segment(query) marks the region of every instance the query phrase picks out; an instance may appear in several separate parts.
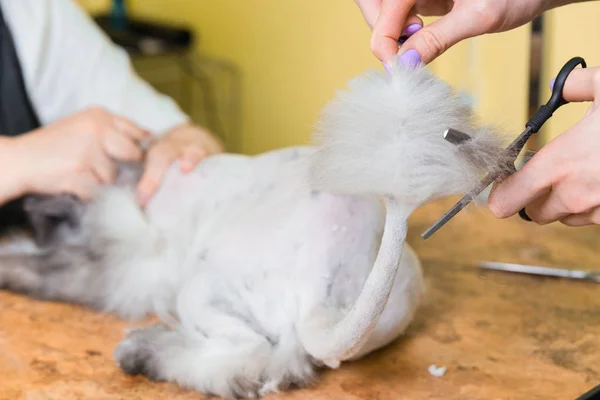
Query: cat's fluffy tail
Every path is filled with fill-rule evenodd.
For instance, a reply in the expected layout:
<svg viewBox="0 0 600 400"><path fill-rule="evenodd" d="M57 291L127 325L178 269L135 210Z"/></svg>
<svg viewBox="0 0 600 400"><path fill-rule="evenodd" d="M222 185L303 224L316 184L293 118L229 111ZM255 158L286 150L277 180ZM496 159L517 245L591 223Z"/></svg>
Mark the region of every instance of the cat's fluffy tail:
<svg viewBox="0 0 600 400"><path fill-rule="evenodd" d="M312 161L311 180L318 188L343 194L376 195L390 195L409 206L416 207L432 199L471 191L478 183L482 174L503 166L507 157L501 150L506 140L494 128L478 124L474 114L465 100L455 94L450 86L432 74L427 68L409 69L397 65L391 75L382 71L370 71L350 81L347 90L339 93L324 109L315 134L318 149ZM453 128L471 135L472 139L457 146L442 138L446 128Z"/></svg>
<svg viewBox="0 0 600 400"><path fill-rule="evenodd" d="M377 71L369 72L350 81L348 90L340 93L325 109L317 127L317 149L311 167L311 179L316 188L334 193L356 195L375 195L384 199L387 212L384 235L375 264L353 308L342 318L317 311L299 330L301 341L311 355L333 367L354 355L364 343L375 326L387 302L401 258L407 227L408 215L425 202L450 195L467 193L476 188L483 174L506 166L507 158L502 149L504 139L491 128L478 125L469 106L455 94L448 85L431 74L427 68L410 69L395 65L392 74ZM442 135L447 128L453 128L468 134L473 138L459 145L446 141Z"/></svg>

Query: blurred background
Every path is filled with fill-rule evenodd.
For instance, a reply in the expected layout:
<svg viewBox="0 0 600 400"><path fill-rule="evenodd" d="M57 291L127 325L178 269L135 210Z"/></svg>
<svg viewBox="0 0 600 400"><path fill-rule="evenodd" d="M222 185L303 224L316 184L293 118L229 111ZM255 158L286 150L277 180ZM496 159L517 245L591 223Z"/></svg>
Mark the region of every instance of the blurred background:
<svg viewBox="0 0 600 400"><path fill-rule="evenodd" d="M270 0L130 0L122 1L100 0L78 0L113 40L129 50L137 71L157 89L172 96L197 122L207 126L222 137L230 151L254 154L283 146L309 143L312 129L322 107L347 80L369 68L382 68L369 49L370 32L353 0L312 0L292 1ZM454 47L431 65L433 71L468 97L484 120L504 127L518 134L533 111L550 97L548 83L568 59L574 56L584 56L589 66L600 65L600 48L595 42L600 36L600 1L566 6L547 13L533 23L510 32L470 39ZM561 109L545 126L533 146L540 146L572 125L583 115L589 104L573 104ZM125 13L127 20L119 19Z"/></svg>

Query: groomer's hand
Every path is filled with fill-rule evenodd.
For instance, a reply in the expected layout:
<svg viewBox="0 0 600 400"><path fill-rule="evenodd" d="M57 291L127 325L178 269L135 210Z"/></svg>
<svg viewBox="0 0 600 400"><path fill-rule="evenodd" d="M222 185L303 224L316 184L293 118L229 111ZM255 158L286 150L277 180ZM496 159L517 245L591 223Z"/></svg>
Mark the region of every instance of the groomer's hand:
<svg viewBox="0 0 600 400"><path fill-rule="evenodd" d="M579 226L593 224L600 224L600 68L575 69L569 74L562 96L568 101L594 101L581 121L543 147L523 168L500 183L495 185L489 197L489 206L493 214L499 218L510 217L524 207L529 217L538 224L546 224L558 221L570 226Z"/></svg>
<svg viewBox="0 0 600 400"><path fill-rule="evenodd" d="M223 152L223 145L217 138L207 131L197 126L187 124L176 128L166 134L152 145L148 151L144 173L138 185L138 200L141 206L145 206L149 200L154 194L160 185L165 174L174 161L179 160L181 171L185 173L193 170L200 161L211 154Z"/></svg>
<svg viewBox="0 0 600 400"><path fill-rule="evenodd" d="M368 24L372 28L371 49L375 56L383 62L388 62L399 53L403 63L416 64L420 62L429 63L459 41L482 34L506 31L524 25L546 10L570 2L570 0L401 0L355 0ZM421 29L423 23L417 15L426 16L444 16L433 23ZM397 40L402 36L410 36L399 50Z"/></svg>
<svg viewBox="0 0 600 400"><path fill-rule="evenodd" d="M14 167L20 178L21 185L20 192L24 193L56 194L69 193L84 199L91 199L99 185L113 182L116 171L114 160L134 161L142 159L142 151L137 142L149 134L129 121L100 108L90 108L31 132L12 139L9 147L14 156Z"/></svg>

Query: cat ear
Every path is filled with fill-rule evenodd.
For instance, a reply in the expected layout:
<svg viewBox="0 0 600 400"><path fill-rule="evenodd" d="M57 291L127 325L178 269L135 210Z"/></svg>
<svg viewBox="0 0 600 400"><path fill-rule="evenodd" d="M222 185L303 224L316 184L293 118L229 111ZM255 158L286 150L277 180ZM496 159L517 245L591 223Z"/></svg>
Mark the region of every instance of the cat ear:
<svg viewBox="0 0 600 400"><path fill-rule="evenodd" d="M46 196L31 195L24 198L23 207L29 221L36 244L40 247L47 247L53 244L57 237L59 228L65 225L73 229L78 227L79 222L77 210L80 205L80 201L72 195Z"/></svg>

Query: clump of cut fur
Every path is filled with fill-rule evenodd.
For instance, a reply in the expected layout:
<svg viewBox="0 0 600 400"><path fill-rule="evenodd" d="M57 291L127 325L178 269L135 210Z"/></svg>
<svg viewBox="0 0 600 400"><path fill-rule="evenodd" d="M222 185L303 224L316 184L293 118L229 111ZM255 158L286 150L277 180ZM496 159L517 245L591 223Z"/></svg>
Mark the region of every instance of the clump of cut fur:
<svg viewBox="0 0 600 400"><path fill-rule="evenodd" d="M483 174L506 168L509 156L502 150L506 140L496 129L478 124L471 108L452 89L448 84L436 77L426 68L409 68L396 64L390 74L383 71L370 71L351 80L347 90L340 92L324 109L314 136L318 149L312 162L311 179L315 187L346 194L373 194L394 196L399 202L416 207L425 202L445 196L467 193L476 188ZM442 137L447 128L454 128L470 135L471 139L459 145L450 143Z"/></svg>

